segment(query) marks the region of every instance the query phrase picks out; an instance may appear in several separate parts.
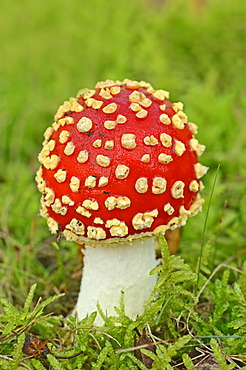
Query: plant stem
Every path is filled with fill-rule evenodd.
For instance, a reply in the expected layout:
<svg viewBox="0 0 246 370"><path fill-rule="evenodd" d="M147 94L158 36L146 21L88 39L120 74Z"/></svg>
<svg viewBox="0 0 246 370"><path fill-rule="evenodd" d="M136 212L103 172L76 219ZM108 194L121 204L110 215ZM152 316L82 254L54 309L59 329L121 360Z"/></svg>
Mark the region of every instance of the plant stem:
<svg viewBox="0 0 246 370"><path fill-rule="evenodd" d="M205 242L205 237L207 226L208 219L210 208L211 208L212 200L217 179L220 167L220 164L218 164L213 183L209 200L208 207L205 217L204 225L203 229L202 236L200 251L198 267L197 280L196 282L195 293L196 296L198 288L200 278L201 260L202 260L203 250Z"/></svg>

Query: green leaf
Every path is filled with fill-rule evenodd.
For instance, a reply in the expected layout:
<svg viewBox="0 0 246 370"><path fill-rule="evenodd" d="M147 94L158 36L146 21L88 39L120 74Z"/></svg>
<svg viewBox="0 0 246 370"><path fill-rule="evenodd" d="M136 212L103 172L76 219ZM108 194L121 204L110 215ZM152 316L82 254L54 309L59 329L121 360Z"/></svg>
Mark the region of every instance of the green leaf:
<svg viewBox="0 0 246 370"><path fill-rule="evenodd" d="M218 341L217 343L216 339L211 339L210 344L211 347L213 351L215 357L221 369L225 370L229 370L235 368L236 364L231 364L227 365L225 357L223 353L222 352L221 348L219 346Z"/></svg>
<svg viewBox="0 0 246 370"><path fill-rule="evenodd" d="M13 369L17 369L19 368L20 360L21 360L23 356L23 352L22 351L25 340L25 335L23 332L18 338L17 342L14 347L13 356L13 361L11 362L12 368Z"/></svg>
<svg viewBox="0 0 246 370"><path fill-rule="evenodd" d="M50 354L48 354L47 357L48 360L51 365L53 370L65 370L61 362L52 355Z"/></svg>
<svg viewBox="0 0 246 370"><path fill-rule="evenodd" d="M22 311L22 315L23 319L26 319L28 315L30 308L32 302L34 298L34 294L37 287L37 284L33 284L31 287L27 297Z"/></svg>
<svg viewBox="0 0 246 370"><path fill-rule="evenodd" d="M31 359L31 363L34 369L37 370L45 370L45 368L41 363L39 360L35 359Z"/></svg>
<svg viewBox="0 0 246 370"><path fill-rule="evenodd" d="M182 357L183 361L184 364L186 369L189 370L195 370L196 368L188 354L184 353Z"/></svg>

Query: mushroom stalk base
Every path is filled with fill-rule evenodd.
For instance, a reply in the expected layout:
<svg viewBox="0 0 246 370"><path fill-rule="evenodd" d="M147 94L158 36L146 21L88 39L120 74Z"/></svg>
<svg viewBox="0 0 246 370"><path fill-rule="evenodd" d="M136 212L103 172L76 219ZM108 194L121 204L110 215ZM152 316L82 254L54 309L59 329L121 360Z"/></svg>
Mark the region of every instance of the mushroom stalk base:
<svg viewBox="0 0 246 370"><path fill-rule="evenodd" d="M97 310L97 303L99 303L103 311L107 316L116 315L114 306L119 307L119 304L122 292L124 293L124 302L126 315L133 319L143 312L144 303L149 298L157 279L157 275L149 275L150 270L155 267L158 263L156 259L155 248L156 238L152 237L141 241L137 241L127 244L114 244L107 246L98 246L95 248L88 245L83 249L84 257L84 267L80 291L77 304L75 310L80 320ZM95 323L95 325L103 325L103 320L98 313Z"/></svg>

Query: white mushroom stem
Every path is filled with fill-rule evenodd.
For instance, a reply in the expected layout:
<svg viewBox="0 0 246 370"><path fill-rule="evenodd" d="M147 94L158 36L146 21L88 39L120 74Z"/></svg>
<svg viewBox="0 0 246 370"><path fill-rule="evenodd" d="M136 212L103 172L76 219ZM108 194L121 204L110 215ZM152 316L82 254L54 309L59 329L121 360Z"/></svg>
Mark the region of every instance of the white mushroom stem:
<svg viewBox="0 0 246 370"><path fill-rule="evenodd" d="M138 240L128 244L122 244L116 243L104 246L91 247L87 244L83 250L84 256L84 267L80 291L76 308L75 309L80 320L97 310L98 301L103 311L107 316L116 315L114 306L119 307L121 292L124 292L124 302L126 315L133 319L143 312L144 303L149 298L157 279L156 275L149 275L149 272L158 264L155 253L155 247L156 239L153 237L140 241ZM94 325L102 325L103 321L99 314L98 314Z"/></svg>

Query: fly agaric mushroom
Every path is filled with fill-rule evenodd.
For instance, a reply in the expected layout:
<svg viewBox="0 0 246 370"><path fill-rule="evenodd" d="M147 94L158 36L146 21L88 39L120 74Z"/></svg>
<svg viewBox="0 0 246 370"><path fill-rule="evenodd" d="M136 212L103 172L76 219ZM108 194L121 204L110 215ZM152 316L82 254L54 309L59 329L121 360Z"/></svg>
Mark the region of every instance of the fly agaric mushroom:
<svg viewBox="0 0 246 370"><path fill-rule="evenodd" d="M200 179L208 169L198 162L198 158L203 152L206 146L201 145L195 137L197 126L193 123L188 123L182 102L170 103L168 91L154 89L150 84L142 81L138 82L126 79L122 82L108 80L97 83L94 90L86 89L80 90L76 98L71 98L60 106L55 116L55 122L45 131L43 147L39 155L40 167L35 177L41 194L41 215L46 218L51 233L62 233L68 241L74 241L80 244L85 244L83 276L76 311L80 319L97 310L98 301L105 314L112 315L123 291L126 314L133 319L142 312L144 303L148 299L156 281L156 275L149 276L149 272L157 264L155 250L156 234L185 225L188 217L196 214L201 208L203 201L199 194L202 187ZM101 323L100 318L95 323Z"/></svg>

